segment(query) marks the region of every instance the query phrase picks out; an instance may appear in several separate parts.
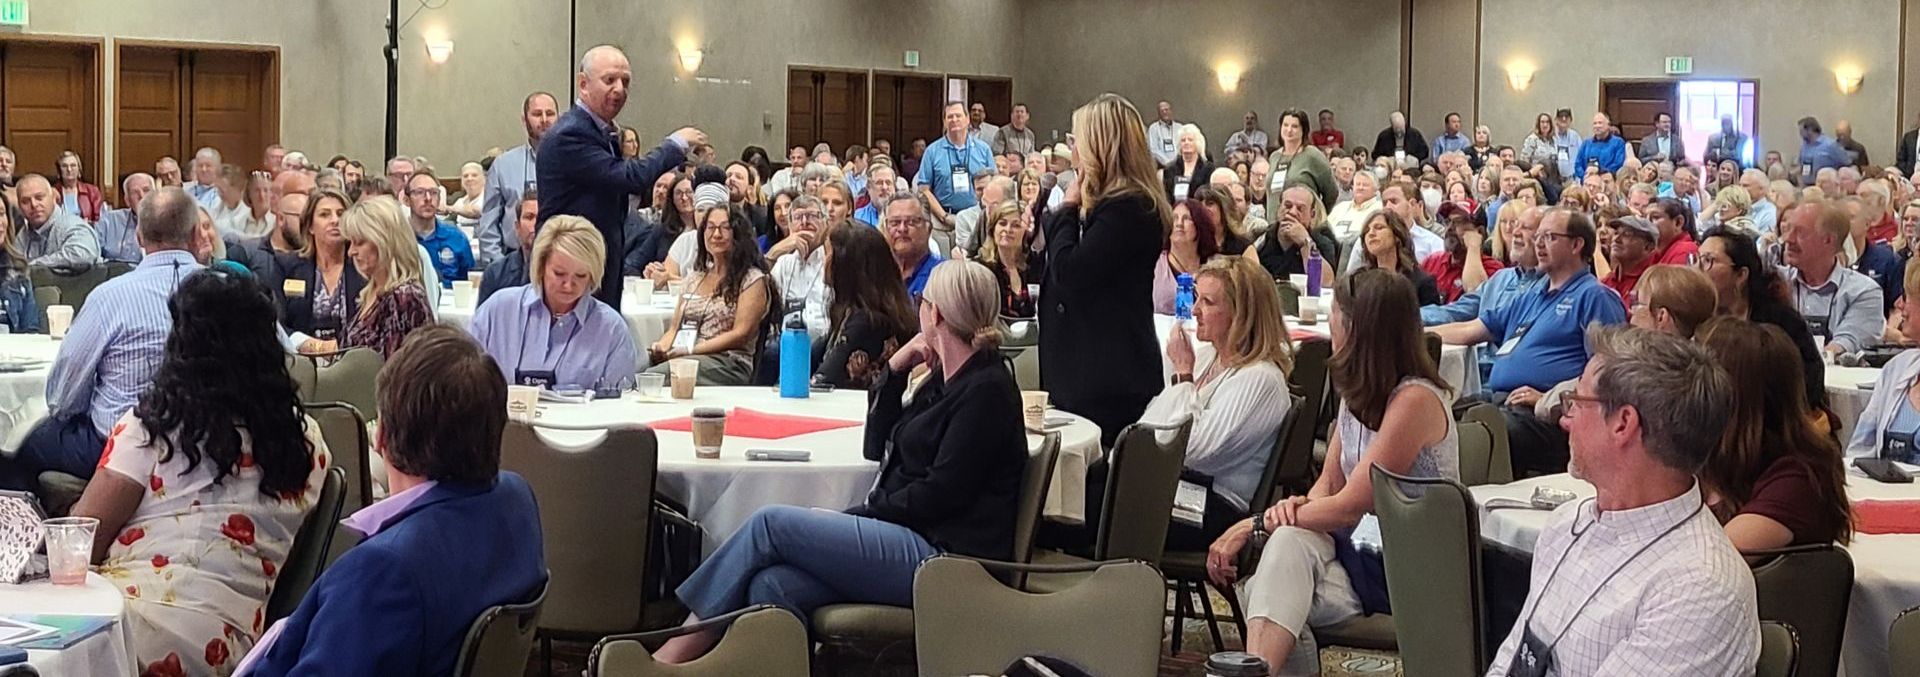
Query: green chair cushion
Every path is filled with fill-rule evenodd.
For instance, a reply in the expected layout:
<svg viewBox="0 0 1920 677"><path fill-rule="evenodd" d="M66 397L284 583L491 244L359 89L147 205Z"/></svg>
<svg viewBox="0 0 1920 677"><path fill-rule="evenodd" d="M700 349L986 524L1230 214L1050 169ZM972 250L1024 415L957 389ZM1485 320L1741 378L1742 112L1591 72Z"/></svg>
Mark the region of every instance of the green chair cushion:
<svg viewBox="0 0 1920 677"><path fill-rule="evenodd" d="M913 612L911 608L870 604L836 604L823 607L813 612L812 625L815 632L822 637L885 640L912 640L914 636Z"/></svg>
<svg viewBox="0 0 1920 677"><path fill-rule="evenodd" d="M1392 651L1398 648L1397 637L1391 614L1376 614L1360 617L1332 625L1313 628L1314 636L1320 646L1341 646L1365 649Z"/></svg>

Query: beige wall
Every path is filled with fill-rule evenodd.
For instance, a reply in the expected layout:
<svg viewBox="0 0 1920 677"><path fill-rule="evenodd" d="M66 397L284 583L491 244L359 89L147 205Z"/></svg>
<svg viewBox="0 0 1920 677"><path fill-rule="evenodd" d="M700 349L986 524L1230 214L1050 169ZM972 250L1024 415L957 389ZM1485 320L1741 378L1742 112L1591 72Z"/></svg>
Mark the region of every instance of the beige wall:
<svg viewBox="0 0 1920 677"><path fill-rule="evenodd" d="M1463 119L1463 131L1470 134L1476 124L1474 78L1476 73L1475 56L1476 8L1480 0L1421 0L1413 3L1410 92L1411 96L1407 111L1410 121L1431 140L1444 132L1444 117L1449 112L1459 112Z"/></svg>
<svg viewBox="0 0 1920 677"><path fill-rule="evenodd" d="M1808 114L1819 118L1830 131L1835 119L1848 119L1876 162L1890 162L1895 140L1899 48L1899 5L1883 0L1824 0L1816 8L1801 0L1701 0L1685 13L1699 21L1625 21L1588 40L1569 40L1567 35L1514 27L1541 26L1592 27L1589 18L1570 19L1566 5L1528 0L1484 0L1480 111L1500 143L1519 143L1537 113L1567 106L1576 112L1576 129L1599 107L1599 81L1604 78L1662 77L1664 55L1693 56L1695 79L1757 78L1761 148L1781 151L1790 159L1798 152L1797 119ZM1608 6L1608 14L1619 17L1671 15L1673 6L1664 0L1621 0ZM1523 58L1539 67L1528 90L1514 93L1507 84L1506 65ZM1858 93L1839 94L1832 69L1843 64L1859 66L1866 74Z"/></svg>
<svg viewBox="0 0 1920 677"><path fill-rule="evenodd" d="M1241 125L1245 110L1257 110L1264 128L1273 136L1278 113L1287 107L1335 109L1352 145L1372 138L1398 103L1400 12L1399 0L1216 0L1204 3L1149 0L1051 0L1023 3L1021 63L1017 73L1016 97L1029 103L1043 139L1049 129L1067 130L1072 110L1101 92L1113 91L1127 97L1150 118L1157 100L1170 100L1178 120L1200 124L1215 154ZM1216 81L1214 65L1227 60L1236 61L1245 69L1237 92L1223 92Z"/></svg>

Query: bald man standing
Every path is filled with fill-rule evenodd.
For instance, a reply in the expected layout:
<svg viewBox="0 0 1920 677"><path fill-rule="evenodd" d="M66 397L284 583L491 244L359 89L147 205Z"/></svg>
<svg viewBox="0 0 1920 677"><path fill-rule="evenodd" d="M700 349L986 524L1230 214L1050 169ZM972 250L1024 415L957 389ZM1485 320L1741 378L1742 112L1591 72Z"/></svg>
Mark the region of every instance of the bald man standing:
<svg viewBox="0 0 1920 677"><path fill-rule="evenodd" d="M1592 122L1593 136L1582 143L1576 157L1574 170L1577 175L1581 176L1601 170L1617 174L1624 164L1626 157L1626 144L1623 138L1614 132L1609 117L1604 113L1595 113Z"/></svg>
<svg viewBox="0 0 1920 677"><path fill-rule="evenodd" d="M706 135L693 127L681 128L644 156L629 159L622 157L618 130L613 121L626 105L631 77L629 59L617 48L603 44L588 50L582 57L576 77L577 101L540 141L538 155L544 159L536 164L540 223L558 214L579 215L592 223L608 243L622 242L629 194L650 195L653 182L661 174L680 164L691 147L706 143ZM595 296L616 308L620 308L622 264L627 252L618 247L608 247L604 282Z"/></svg>

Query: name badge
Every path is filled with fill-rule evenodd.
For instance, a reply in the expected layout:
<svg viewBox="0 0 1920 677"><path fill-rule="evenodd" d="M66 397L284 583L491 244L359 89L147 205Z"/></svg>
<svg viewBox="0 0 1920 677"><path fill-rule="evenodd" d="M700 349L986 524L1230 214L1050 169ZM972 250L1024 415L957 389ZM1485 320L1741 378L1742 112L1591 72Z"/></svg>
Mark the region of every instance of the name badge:
<svg viewBox="0 0 1920 677"><path fill-rule="evenodd" d="M546 388L552 388L555 384L556 379L555 372L550 370L516 370L515 377L515 385L530 386Z"/></svg>
<svg viewBox="0 0 1920 677"><path fill-rule="evenodd" d="M1568 161L1570 158L1570 154L1568 149L1564 147L1556 147L1556 155L1559 161L1564 162Z"/></svg>
<svg viewBox="0 0 1920 677"><path fill-rule="evenodd" d="M1882 459L1906 463L1914 463L1914 431L1900 432L1889 430L1886 434L1880 456Z"/></svg>
<svg viewBox="0 0 1920 677"><path fill-rule="evenodd" d="M1522 640L1512 659L1507 674L1513 677L1544 677L1553 667L1551 648L1542 641L1529 630L1523 633Z"/></svg>
<svg viewBox="0 0 1920 677"><path fill-rule="evenodd" d="M1811 182L1815 176L1815 171L1810 163L1803 163L1800 168L1800 172L1803 178L1803 184Z"/></svg>
<svg viewBox="0 0 1920 677"><path fill-rule="evenodd" d="M672 347L686 353L691 353L694 346L697 341L698 331L698 324L688 320L677 332Z"/></svg>
<svg viewBox="0 0 1920 677"><path fill-rule="evenodd" d="M1503 357L1512 353L1530 329L1530 325L1518 328L1515 333L1500 345L1495 353L1495 357Z"/></svg>
<svg viewBox="0 0 1920 677"><path fill-rule="evenodd" d="M283 282L283 292L286 296L293 297L302 297L306 295L307 285L304 280L296 279L288 279Z"/></svg>
<svg viewBox="0 0 1920 677"><path fill-rule="evenodd" d="M1170 137L1162 139L1161 145L1164 152L1172 153L1175 149L1175 140Z"/></svg>
<svg viewBox="0 0 1920 677"><path fill-rule="evenodd" d="M1173 198L1176 202L1186 200L1189 194L1190 186L1187 180L1183 179L1178 179L1174 184L1174 193Z"/></svg>
<svg viewBox="0 0 1920 677"><path fill-rule="evenodd" d="M1831 335L1829 325L1830 316L1807 316L1806 321L1809 327L1810 333L1823 340L1830 339Z"/></svg>
<svg viewBox="0 0 1920 677"><path fill-rule="evenodd" d="M1270 167L1269 189L1270 193L1278 194L1283 188L1287 173L1287 166Z"/></svg>
<svg viewBox="0 0 1920 677"><path fill-rule="evenodd" d="M971 178L968 173L967 168L963 165L956 165L951 169L950 180L954 195L970 195L972 190L971 182Z"/></svg>

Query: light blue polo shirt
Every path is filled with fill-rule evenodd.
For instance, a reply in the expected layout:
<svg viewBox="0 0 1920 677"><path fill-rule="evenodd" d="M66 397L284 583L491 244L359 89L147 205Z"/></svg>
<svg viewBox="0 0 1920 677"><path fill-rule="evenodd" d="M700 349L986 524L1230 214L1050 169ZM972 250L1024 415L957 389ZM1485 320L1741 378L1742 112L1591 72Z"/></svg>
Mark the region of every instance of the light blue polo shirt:
<svg viewBox="0 0 1920 677"><path fill-rule="evenodd" d="M1483 310L1479 318L1494 338L1491 345L1496 354L1486 389L1496 393L1509 392L1521 386L1530 386L1544 393L1560 382L1579 377L1589 357L1585 341L1585 330L1592 322L1607 325L1626 323L1626 308L1617 293L1600 284L1590 271L1583 271L1556 290L1549 290L1547 281L1543 280L1505 306Z"/></svg>
<svg viewBox="0 0 1920 677"><path fill-rule="evenodd" d="M928 186L944 209L951 213L975 206L976 198L972 190L971 178L981 172L995 169L992 153L985 143L975 139L968 139L964 147L956 146L943 136L927 147L914 180L914 186ZM955 190L953 179L956 169L961 169L965 181L960 190Z"/></svg>

